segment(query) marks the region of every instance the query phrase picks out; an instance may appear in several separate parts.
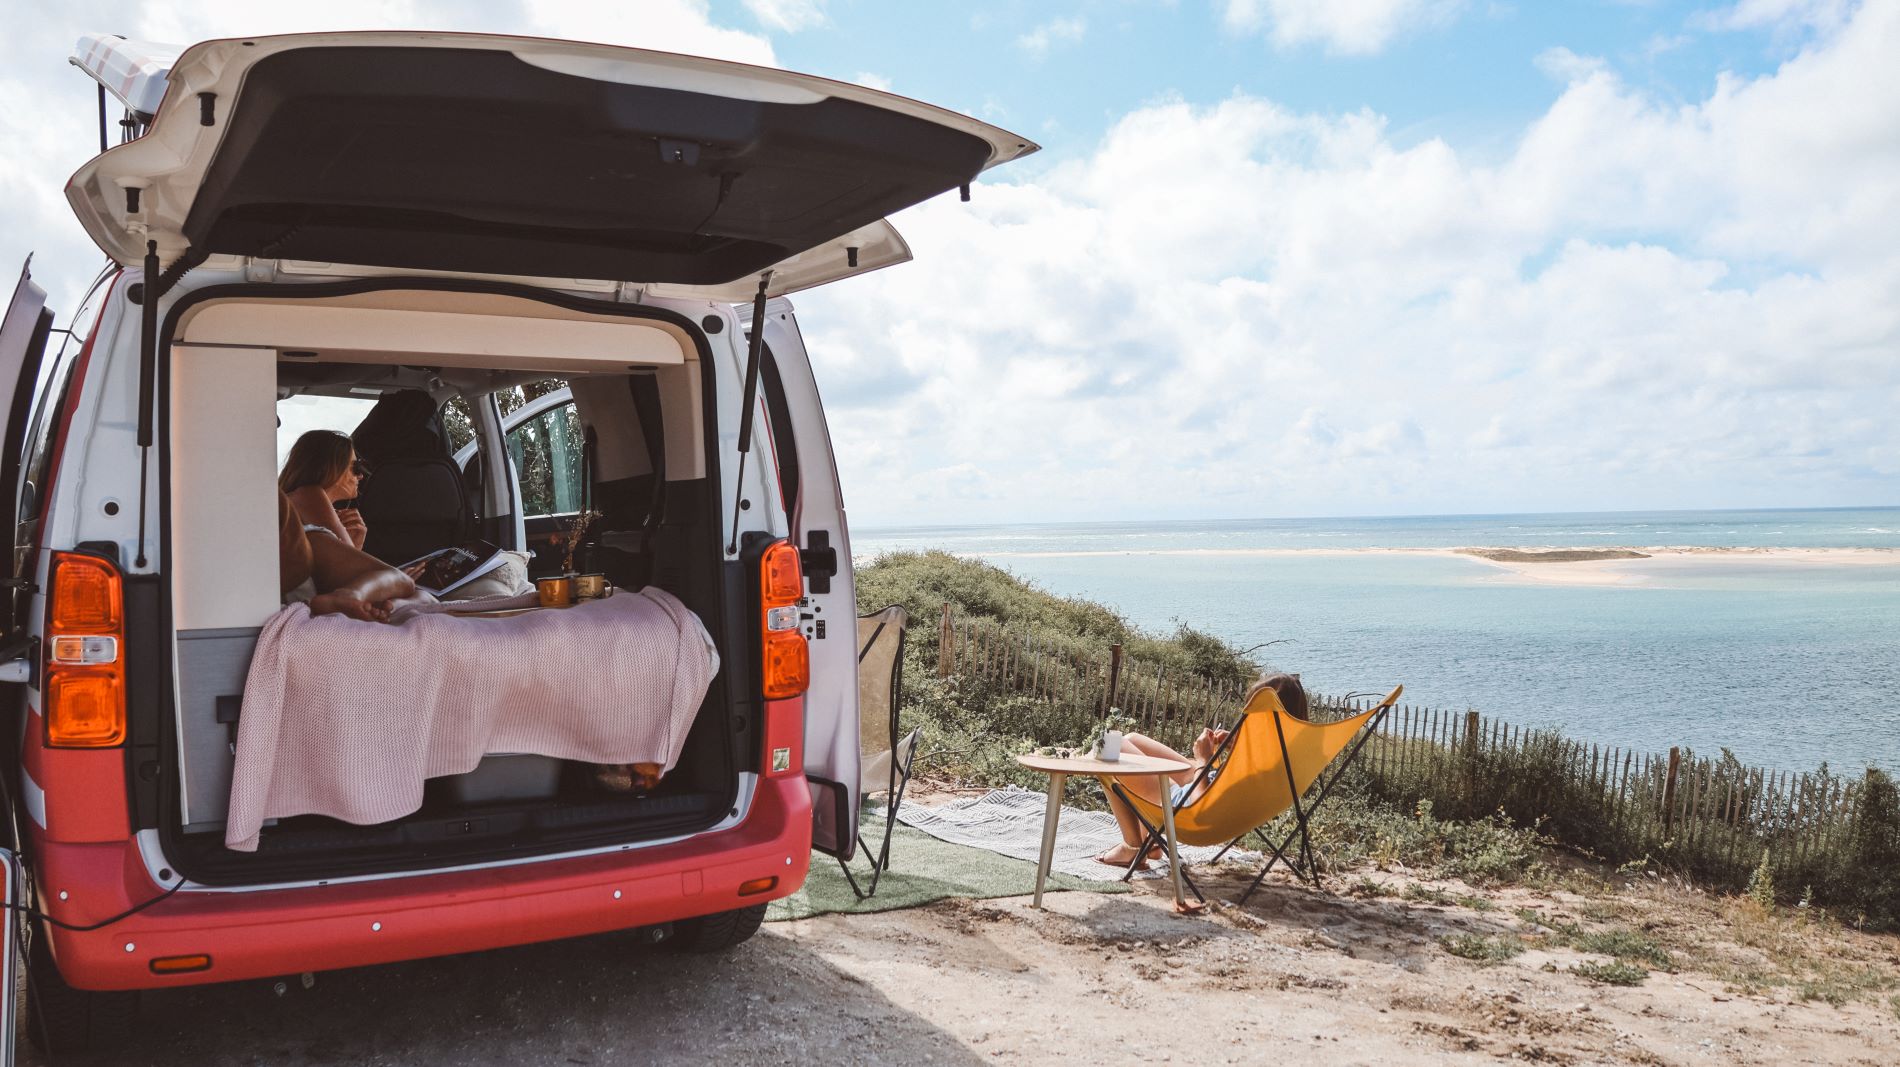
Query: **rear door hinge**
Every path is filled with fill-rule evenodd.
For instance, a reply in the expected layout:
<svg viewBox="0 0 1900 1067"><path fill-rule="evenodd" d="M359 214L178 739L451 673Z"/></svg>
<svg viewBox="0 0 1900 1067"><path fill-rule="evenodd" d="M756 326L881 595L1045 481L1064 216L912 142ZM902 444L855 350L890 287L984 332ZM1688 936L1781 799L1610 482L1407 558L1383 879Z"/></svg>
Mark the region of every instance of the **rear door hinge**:
<svg viewBox="0 0 1900 1067"><path fill-rule="evenodd" d="M619 302L637 304L642 304L648 289L648 285L644 283L620 282L616 285L615 299Z"/></svg>

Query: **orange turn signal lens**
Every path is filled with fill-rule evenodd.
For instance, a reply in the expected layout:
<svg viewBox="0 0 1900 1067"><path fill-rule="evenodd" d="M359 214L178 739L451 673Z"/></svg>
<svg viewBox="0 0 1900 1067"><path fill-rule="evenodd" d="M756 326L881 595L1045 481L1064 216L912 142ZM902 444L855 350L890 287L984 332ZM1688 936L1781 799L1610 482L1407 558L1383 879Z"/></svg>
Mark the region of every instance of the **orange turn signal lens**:
<svg viewBox="0 0 1900 1067"><path fill-rule="evenodd" d="M761 597L766 609L796 604L803 596L803 576L798 550L790 541L780 540L766 548L761 558Z"/></svg>
<svg viewBox="0 0 1900 1067"><path fill-rule="evenodd" d="M123 683L116 670L56 670L49 673L45 697L48 744L58 747L112 747L124 742L126 730Z"/></svg>
<svg viewBox="0 0 1900 1067"><path fill-rule="evenodd" d="M150 970L156 974L175 974L199 972L210 969L212 962L211 956L204 954L156 958L150 961Z"/></svg>
<svg viewBox="0 0 1900 1067"><path fill-rule="evenodd" d="M762 681L763 695L766 700L788 699L804 693L809 686L810 676L809 648L805 637L797 631L777 631L764 634L764 643Z"/></svg>
<svg viewBox="0 0 1900 1067"><path fill-rule="evenodd" d="M738 894L742 896L756 895L762 893L767 892L776 887L779 880L775 875L753 879L740 884Z"/></svg>
<svg viewBox="0 0 1900 1067"><path fill-rule="evenodd" d="M116 568L104 560L87 556L61 553L54 559L48 628L50 634L116 634L121 628L121 580Z"/></svg>

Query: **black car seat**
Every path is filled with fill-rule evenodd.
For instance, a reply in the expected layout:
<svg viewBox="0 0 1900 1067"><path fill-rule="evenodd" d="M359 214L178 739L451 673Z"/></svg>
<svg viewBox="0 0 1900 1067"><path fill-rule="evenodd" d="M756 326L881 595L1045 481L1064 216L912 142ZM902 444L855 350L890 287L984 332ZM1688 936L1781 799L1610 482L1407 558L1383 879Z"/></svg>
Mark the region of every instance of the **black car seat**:
<svg viewBox="0 0 1900 1067"><path fill-rule="evenodd" d="M368 528L364 551L397 566L437 549L469 540L474 532L474 513L462 473L453 462L437 407L427 394L416 389L384 394L351 436L358 458L369 466L355 502Z"/></svg>

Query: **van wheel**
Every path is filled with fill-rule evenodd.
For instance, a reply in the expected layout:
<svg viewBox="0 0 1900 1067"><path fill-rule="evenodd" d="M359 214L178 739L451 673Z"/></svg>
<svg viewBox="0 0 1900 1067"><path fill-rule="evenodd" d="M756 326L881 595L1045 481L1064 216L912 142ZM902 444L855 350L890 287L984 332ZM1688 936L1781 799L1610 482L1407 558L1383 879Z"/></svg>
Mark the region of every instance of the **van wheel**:
<svg viewBox="0 0 1900 1067"><path fill-rule="evenodd" d="M663 943L676 951L694 953L710 953L722 951L742 943L750 938L759 930L766 912L766 905L761 905L679 921L675 925L674 936Z"/></svg>
<svg viewBox="0 0 1900 1067"><path fill-rule="evenodd" d="M93 991L76 989L65 982L52 958L44 930L35 930L29 942L24 1010L28 1041L43 1055L54 1060L66 1056L115 1048L125 1040L137 1009L136 991Z"/></svg>

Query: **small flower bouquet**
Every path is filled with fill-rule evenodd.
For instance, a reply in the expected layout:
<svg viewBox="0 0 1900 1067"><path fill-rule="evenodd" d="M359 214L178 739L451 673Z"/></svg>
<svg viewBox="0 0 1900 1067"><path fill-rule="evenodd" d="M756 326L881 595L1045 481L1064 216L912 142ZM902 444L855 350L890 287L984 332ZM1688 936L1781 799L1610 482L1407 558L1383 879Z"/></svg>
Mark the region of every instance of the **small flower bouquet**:
<svg viewBox="0 0 1900 1067"><path fill-rule="evenodd" d="M576 554L580 546L583 535L592 523L603 516L599 511L585 510L576 514L569 526L566 538L566 551L563 564L563 574L572 575L576 573Z"/></svg>

